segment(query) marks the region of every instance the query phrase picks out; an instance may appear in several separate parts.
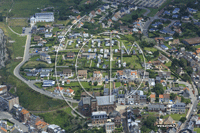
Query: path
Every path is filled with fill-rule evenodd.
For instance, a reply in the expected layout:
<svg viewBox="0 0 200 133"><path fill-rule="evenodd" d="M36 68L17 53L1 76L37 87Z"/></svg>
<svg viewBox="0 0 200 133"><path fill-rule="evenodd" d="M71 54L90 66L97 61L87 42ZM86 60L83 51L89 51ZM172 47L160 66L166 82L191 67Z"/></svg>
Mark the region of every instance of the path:
<svg viewBox="0 0 200 133"><path fill-rule="evenodd" d="M75 117L77 116L74 112L74 110L71 110L71 114ZM75 107L73 108L76 109L79 107L77 106Z"/></svg>
<svg viewBox="0 0 200 133"><path fill-rule="evenodd" d="M64 107L58 109L46 111L30 111L28 112L35 113L45 113L54 112L58 110L64 109L70 107L68 106Z"/></svg>

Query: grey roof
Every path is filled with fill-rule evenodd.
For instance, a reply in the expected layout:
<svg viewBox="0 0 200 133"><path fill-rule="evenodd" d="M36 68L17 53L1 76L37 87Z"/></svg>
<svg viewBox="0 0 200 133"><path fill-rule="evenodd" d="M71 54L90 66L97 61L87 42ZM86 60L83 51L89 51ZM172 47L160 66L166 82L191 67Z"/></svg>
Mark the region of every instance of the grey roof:
<svg viewBox="0 0 200 133"><path fill-rule="evenodd" d="M116 117L117 116L121 116L121 114L117 111L114 110L113 112L110 112L109 117L112 118Z"/></svg>
<svg viewBox="0 0 200 133"><path fill-rule="evenodd" d="M40 55L46 57L50 56L49 55L45 53L41 53Z"/></svg>
<svg viewBox="0 0 200 133"><path fill-rule="evenodd" d="M88 97L84 97L83 100L83 104L89 104L90 106L90 99L92 98Z"/></svg>
<svg viewBox="0 0 200 133"><path fill-rule="evenodd" d="M52 12L47 12L45 13L35 13L35 16L39 16L37 17L44 16L51 16L55 14Z"/></svg>
<svg viewBox="0 0 200 133"><path fill-rule="evenodd" d="M110 105L114 104L115 100L115 99L114 95L110 95L108 96L102 96L96 97L97 101L97 104L100 105Z"/></svg>

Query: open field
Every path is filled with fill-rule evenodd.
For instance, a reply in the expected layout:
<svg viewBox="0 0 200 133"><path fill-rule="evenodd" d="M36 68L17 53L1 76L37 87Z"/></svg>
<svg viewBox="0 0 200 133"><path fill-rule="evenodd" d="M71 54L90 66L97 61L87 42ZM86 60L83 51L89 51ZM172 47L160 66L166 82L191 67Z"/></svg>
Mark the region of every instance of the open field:
<svg viewBox="0 0 200 133"><path fill-rule="evenodd" d="M164 119L168 117L169 116L171 116L174 120L179 121L181 117L186 117L186 113L184 114L175 114L167 115L163 117Z"/></svg>
<svg viewBox="0 0 200 133"><path fill-rule="evenodd" d="M28 20L26 19L8 19L8 25L11 27L27 27L28 25Z"/></svg>
<svg viewBox="0 0 200 133"><path fill-rule="evenodd" d="M8 85L11 85L11 92L19 97L19 99L20 105L21 105L29 110L46 110L59 108L65 105L65 102L63 101L50 98L32 90L28 86L18 79L13 75L13 71L16 66L20 61L21 60L15 60L15 57L21 56L22 58L24 51L24 46L26 41L26 37L20 37L11 32L8 28L4 23L0 23L0 28L2 28L6 36L8 36L8 39L11 40L15 40L15 43L11 44L8 44L7 49L8 47L8 52L10 55L10 57L7 63L6 68L2 68L0 71L0 76L2 76L1 81L0 79L0 84L5 83ZM16 92L12 89L15 87L16 87Z"/></svg>

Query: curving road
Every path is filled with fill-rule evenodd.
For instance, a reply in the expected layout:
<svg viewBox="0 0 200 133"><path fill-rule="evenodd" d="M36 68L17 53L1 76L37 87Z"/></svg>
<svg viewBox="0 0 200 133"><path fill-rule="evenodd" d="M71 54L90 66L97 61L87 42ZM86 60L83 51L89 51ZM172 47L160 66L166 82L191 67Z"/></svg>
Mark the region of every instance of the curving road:
<svg viewBox="0 0 200 133"><path fill-rule="evenodd" d="M29 51L31 39L31 34L29 33L31 30L31 28L26 28L25 34L27 35L26 43L25 45L24 56L22 62L19 63L15 68L13 72L16 77L25 83L31 88L36 91L47 96L49 96L49 97L63 100L64 99L60 96L53 95L47 91L45 91L41 89L36 87L33 83L34 82L28 81L25 79L19 74L20 70L20 69L23 65L25 63L29 60ZM78 103L79 101L71 99L66 98L68 99L67 100L74 103Z"/></svg>

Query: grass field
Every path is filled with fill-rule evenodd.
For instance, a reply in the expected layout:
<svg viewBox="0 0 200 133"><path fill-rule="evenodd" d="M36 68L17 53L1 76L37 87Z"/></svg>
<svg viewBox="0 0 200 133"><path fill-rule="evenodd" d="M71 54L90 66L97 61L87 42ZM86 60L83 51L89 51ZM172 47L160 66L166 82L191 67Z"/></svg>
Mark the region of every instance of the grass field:
<svg viewBox="0 0 200 133"><path fill-rule="evenodd" d="M28 20L26 19L8 19L8 25L11 27L27 27L28 25Z"/></svg>
<svg viewBox="0 0 200 133"><path fill-rule="evenodd" d="M6 68L2 68L0 71L0 74L2 77L0 81L0 84L4 83L5 84L13 86L11 87L16 87L16 93L15 91L11 91L11 92L19 97L19 101L22 106L29 110L46 110L59 108L65 105L65 102L63 101L50 98L32 90L28 86L18 79L13 75L13 71L16 66L20 61L21 60L15 60L15 57L21 56L22 58L24 51L24 46L26 41L26 37L21 37L12 33L4 23L0 23L0 28L2 28L6 36L8 36L8 39L11 40L15 40L15 43L11 44L8 44L7 49L8 47L8 54L10 54L10 57L7 63Z"/></svg>
<svg viewBox="0 0 200 133"><path fill-rule="evenodd" d="M153 17L156 13L162 9L172 1L173 0L165 0L167 1L158 8L159 9L152 8L148 8L151 12L146 16L150 17Z"/></svg>
<svg viewBox="0 0 200 133"><path fill-rule="evenodd" d="M0 3L0 13L1 13L5 16L11 7L12 1L13 0L1 0Z"/></svg>
<svg viewBox="0 0 200 133"><path fill-rule="evenodd" d="M38 115L42 118L44 119L44 121L50 124L55 124L55 123L68 132L73 132L73 130L77 129L79 125L82 125L85 121L84 119L74 118L71 114L71 109L70 107L66 107L68 108L58 110L56 111L45 113L35 114ZM77 105L78 104L73 104L73 107L76 107Z"/></svg>
<svg viewBox="0 0 200 133"><path fill-rule="evenodd" d="M175 114L167 115L163 117L164 119L168 117L169 116L171 116L174 120L179 121L181 117L186 117L186 113L184 114Z"/></svg>
<svg viewBox="0 0 200 133"><path fill-rule="evenodd" d="M200 128L194 128L194 132L195 131L198 133L200 133Z"/></svg>

